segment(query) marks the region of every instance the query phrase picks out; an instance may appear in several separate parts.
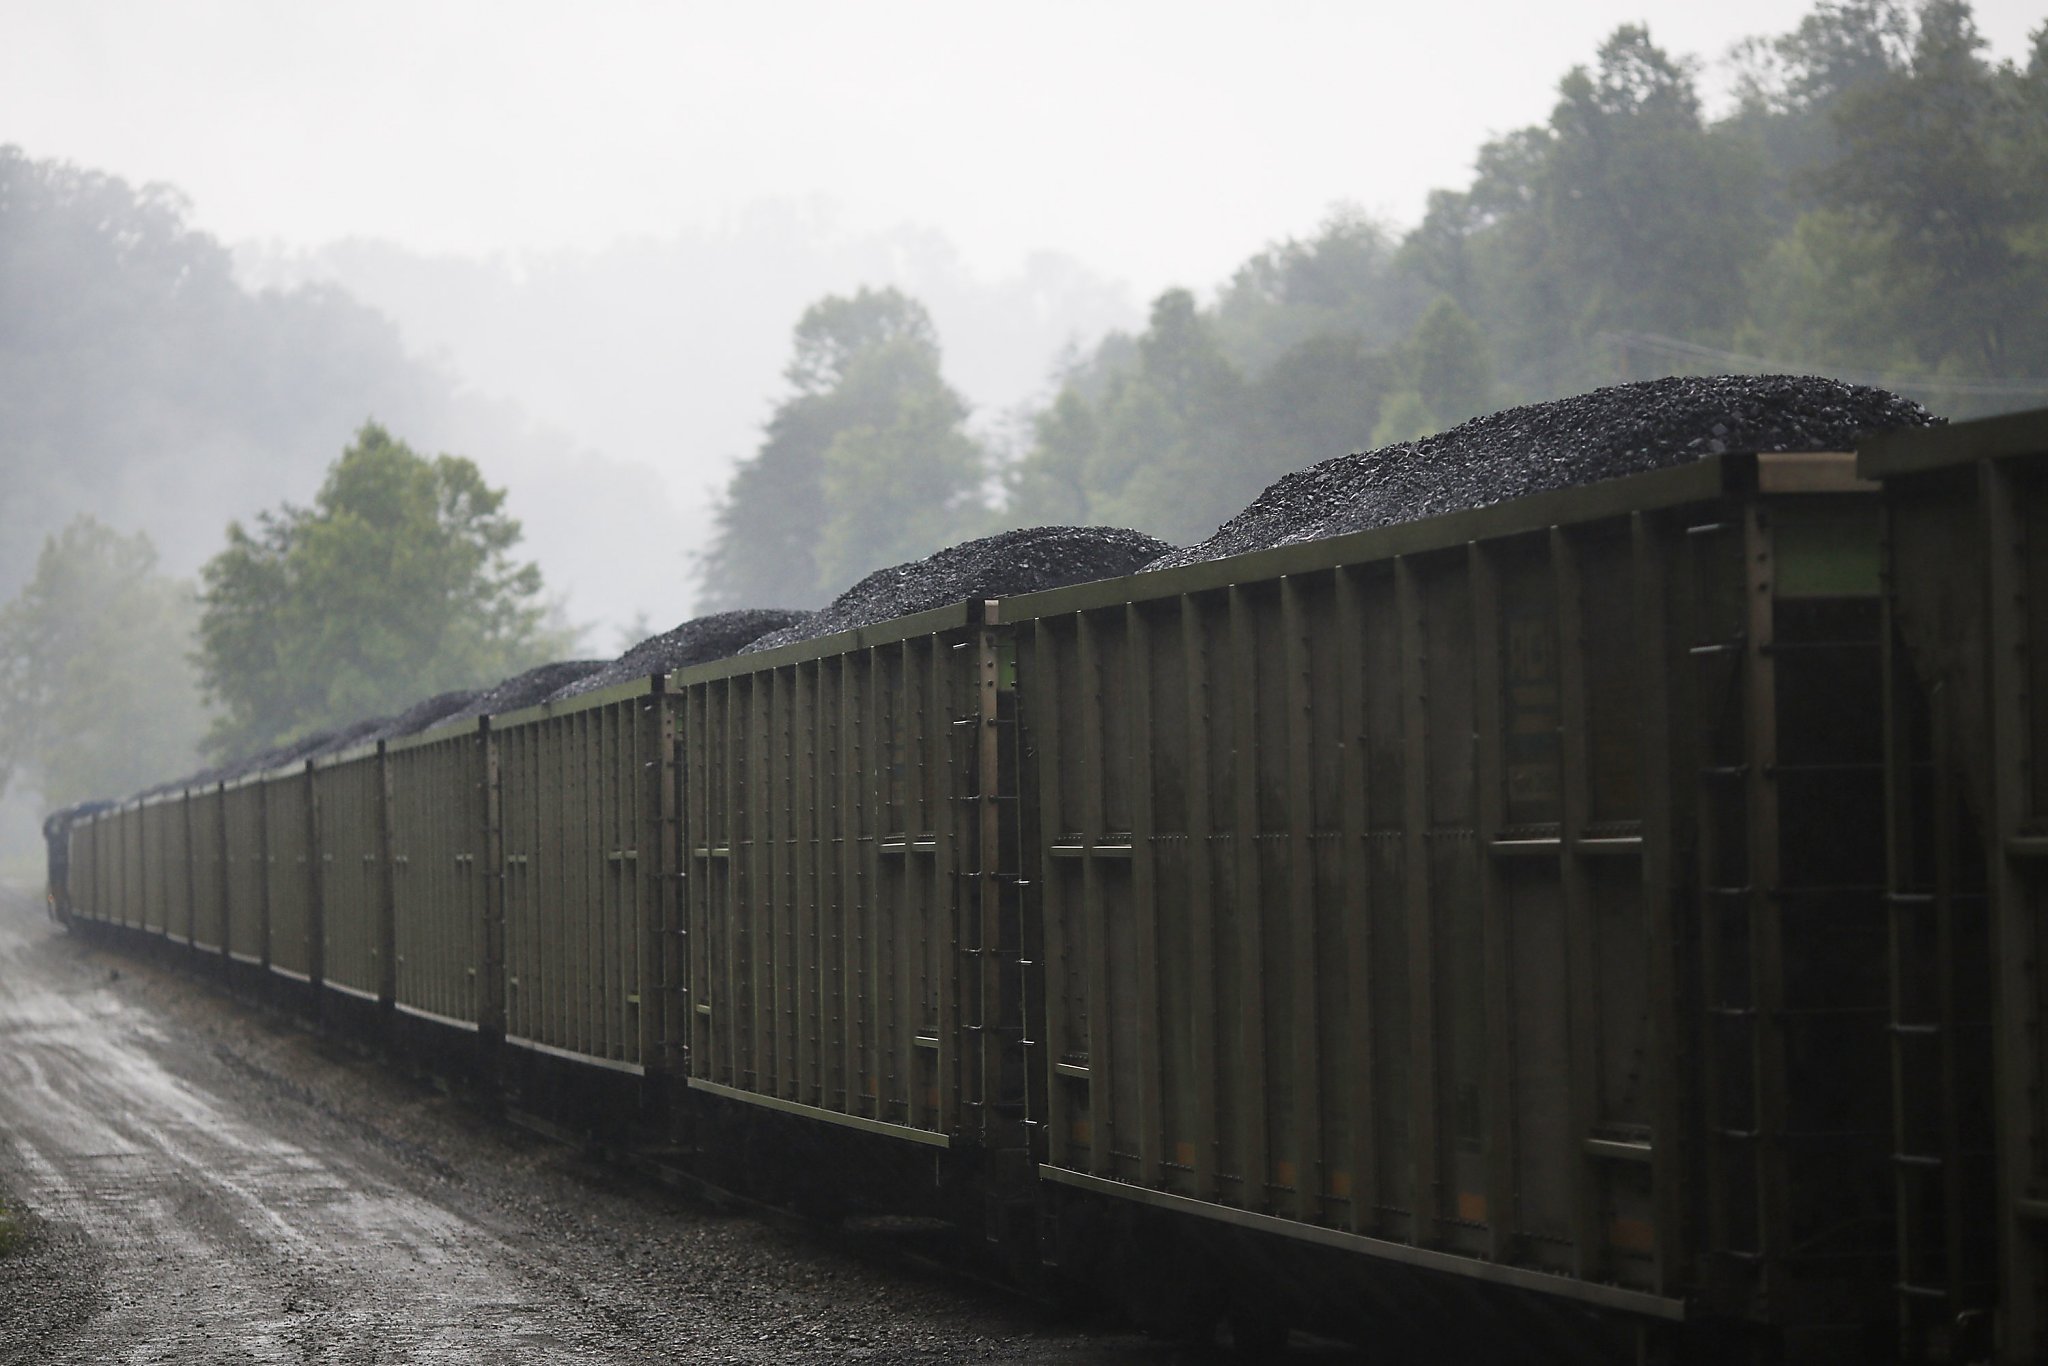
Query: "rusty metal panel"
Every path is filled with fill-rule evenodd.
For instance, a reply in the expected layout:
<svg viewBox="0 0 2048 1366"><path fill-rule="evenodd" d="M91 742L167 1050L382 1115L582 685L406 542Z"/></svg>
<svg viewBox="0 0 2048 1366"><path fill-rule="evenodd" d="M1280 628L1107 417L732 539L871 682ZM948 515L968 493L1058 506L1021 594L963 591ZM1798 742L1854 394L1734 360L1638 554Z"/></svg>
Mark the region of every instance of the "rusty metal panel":
<svg viewBox="0 0 2048 1366"><path fill-rule="evenodd" d="M267 966L273 971L300 980L314 981L319 976L316 908L319 869L315 857L315 819L310 766L269 775L262 784L265 834L264 880L267 917Z"/></svg>
<svg viewBox="0 0 2048 1366"><path fill-rule="evenodd" d="M218 952L226 945L228 878L223 794L218 784L190 792L187 804L192 894L191 942L196 949Z"/></svg>
<svg viewBox="0 0 2048 1366"><path fill-rule="evenodd" d="M2036 1361L2048 1354L2048 1050L2042 1019L2048 998L2048 653L2048 414L2036 412L1968 423L1877 443L1860 460L1861 473L1884 481L1891 644L1888 678L1892 1030L1902 1339L1918 1351L1989 1351L2000 1362ZM1958 1334L1988 1309L1994 1316L1988 1344Z"/></svg>
<svg viewBox="0 0 2048 1366"><path fill-rule="evenodd" d="M505 899L506 1038L635 1071L643 1068L643 992L653 979L647 964L650 924L658 913L661 756L663 694L641 683L592 695L566 707L542 707L494 720L490 734L496 751Z"/></svg>
<svg viewBox="0 0 2048 1366"><path fill-rule="evenodd" d="M1735 460L1689 504L1658 494L1636 510L1615 487L1584 517L1449 519L1435 547L1422 528L1262 556L1000 604L1018 654L1018 711L1038 819L1037 879L1025 904L1043 947L1044 1173L1410 1261L1426 1252L1487 1279L1510 1267L1561 1294L1668 1315L1681 1303L1824 1335L1849 1328L1892 1285L1887 1212L1873 1207L1888 1156L1882 1003L1878 733L1855 708L1819 705L1830 688L1867 691L1876 669L1875 523L1868 494L1757 495L1754 465ZM1748 1005L1722 993L1764 984L1778 1015L1739 1033L1740 1065L1715 1081L1747 1096L1738 1113L1711 1095L1694 1055ZM1708 950L1738 886L1745 914L1740 965ZM1723 1280L1721 1252L1776 1260ZM1688 1201L1719 1208L1713 1231L1693 1222ZM1733 778L1732 802L1702 797Z"/></svg>
<svg viewBox="0 0 2048 1366"><path fill-rule="evenodd" d="M320 885L321 974L324 985L368 999L387 999L388 865L384 824L384 760L380 748L323 761L313 767Z"/></svg>
<svg viewBox="0 0 2048 1366"><path fill-rule="evenodd" d="M485 739L474 724L465 730L392 745L386 752L394 938L396 958L395 1002L401 1009L471 1026L478 1025L488 867Z"/></svg>
<svg viewBox="0 0 2048 1366"><path fill-rule="evenodd" d="M978 1095L964 1092L967 1077L987 1075L962 1055L963 993L981 990L981 968L969 946L986 931L973 926L965 943L960 917L974 912L984 820L995 821L995 803L979 794L983 665L993 659L994 638L971 628L962 609L931 616L926 629L864 644L853 636L777 653L749 669L745 660L677 675L684 916L690 945L688 1078L692 1087L915 1141L946 1143L984 1123Z"/></svg>
<svg viewBox="0 0 2048 1366"><path fill-rule="evenodd" d="M221 800L225 834L225 867L227 947L231 956L241 961L260 965L268 962L268 875L267 806L262 779L249 779L224 787Z"/></svg>

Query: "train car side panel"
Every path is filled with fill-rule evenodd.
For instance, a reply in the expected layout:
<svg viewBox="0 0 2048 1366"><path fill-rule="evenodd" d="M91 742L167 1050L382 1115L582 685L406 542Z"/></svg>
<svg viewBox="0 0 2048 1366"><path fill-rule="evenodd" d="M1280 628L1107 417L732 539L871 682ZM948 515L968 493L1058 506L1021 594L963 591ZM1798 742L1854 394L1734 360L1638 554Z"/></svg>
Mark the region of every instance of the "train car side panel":
<svg viewBox="0 0 2048 1366"><path fill-rule="evenodd" d="M691 945L689 1082L699 1089L918 1141L947 1143L982 1116L963 1090L961 995L973 971L956 917L967 912L981 813L975 790L982 638L970 631L964 605L900 623L889 632L844 636L678 675L685 912Z"/></svg>
<svg viewBox="0 0 2048 1366"><path fill-rule="evenodd" d="M558 709L544 708L495 720L490 734L496 750L505 885L506 1038L636 1071L642 1069L648 928L658 902L658 810L660 695L641 684Z"/></svg>
<svg viewBox="0 0 2048 1366"><path fill-rule="evenodd" d="M384 759L380 749L322 761L312 768L311 779L317 791L316 810L320 885L321 975L326 986L369 999L387 999L389 992L386 937L389 925L388 886L384 823Z"/></svg>
<svg viewBox="0 0 2048 1366"><path fill-rule="evenodd" d="M226 946L228 888L223 793L217 784L193 791L188 798L188 825L193 887L191 943L195 949L217 953Z"/></svg>
<svg viewBox="0 0 2048 1366"><path fill-rule="evenodd" d="M314 981L319 977L317 904L319 869L317 861L314 797L309 766L269 775L261 785L265 841L264 878L267 931L267 965L272 971L297 980Z"/></svg>
<svg viewBox="0 0 2048 1366"><path fill-rule="evenodd" d="M257 965L268 964L268 875L267 806L262 779L251 778L223 787L222 806L225 834L227 909L227 947L233 959Z"/></svg>
<svg viewBox="0 0 2048 1366"><path fill-rule="evenodd" d="M486 757L484 735L473 723L463 731L394 744L387 749L395 946L397 955L396 1002L400 1008L471 1026L478 1024L479 978L484 966L483 942L487 862Z"/></svg>
<svg viewBox="0 0 2048 1366"><path fill-rule="evenodd" d="M1859 467L1885 484L1893 633L1893 849L1895 1072L1903 1085L1897 1120L1902 1310L1921 1347L1971 1349L1962 1331L1988 1307L1996 1310L1992 1349L2000 1362L2038 1361L2048 1350L2048 1055L2043 1022L2048 999L2048 587L2048 414L2029 413L1879 439L1864 452ZM1917 683L1929 700L1921 715L1905 704Z"/></svg>

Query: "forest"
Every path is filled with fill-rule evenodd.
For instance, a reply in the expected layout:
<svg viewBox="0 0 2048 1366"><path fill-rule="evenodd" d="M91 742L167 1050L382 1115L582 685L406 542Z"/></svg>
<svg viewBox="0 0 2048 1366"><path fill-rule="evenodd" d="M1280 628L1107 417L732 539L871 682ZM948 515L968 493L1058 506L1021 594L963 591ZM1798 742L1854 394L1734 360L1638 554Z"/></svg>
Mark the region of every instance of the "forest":
<svg viewBox="0 0 2048 1366"><path fill-rule="evenodd" d="M1893 389L1953 418L2048 404L2048 25L2036 31L2025 63L1990 61L1966 0L1933 0L1915 10L1881 0L1828 0L1785 33L1752 38L1737 48L1734 106L1715 119L1703 113L1699 58L1667 52L1643 28L1625 25L1561 80L1549 118L1479 148L1468 184L1432 194L1424 220L1404 232L1340 208L1312 236L1280 242L1246 261L1206 298L1181 288L1160 295L1141 334L1112 334L1060 366L1049 397L1013 450L971 440L963 406L941 378L939 343L917 303L885 292L823 302L797 326L788 394L727 488L701 575L707 605L817 604L850 579L846 546L868 547L867 568L998 527L1050 523L1117 523L1182 543L1205 535L1280 474L1324 458L1425 435L1496 408L1669 373L1812 372Z"/></svg>
<svg viewBox="0 0 2048 1366"><path fill-rule="evenodd" d="M817 300L794 321L788 361L760 434L717 498L713 537L646 573L695 575L694 610L818 606L868 571L1009 526L1121 524L1182 544L1205 536L1280 474L1332 456L1412 439L1501 407L1674 372L1812 372L1893 389L1953 418L2048 404L2048 24L2019 61L1992 60L1964 0L1823 0L1786 32L1750 38L1733 52L1733 91L1709 113L1702 56L1669 52L1640 26L1623 26L1559 80L1547 118L1479 147L1464 185L1434 192L1419 223L1397 226L1339 206L1309 235L1274 242L1211 287L1165 290L1139 330L1083 339L1051 360L1044 399L1009 429L974 411L946 376L942 338L922 302L884 283ZM432 689L478 685L579 643L503 499L479 447L524 440L599 506L632 506L633 490L603 487L558 444L469 419L453 379L405 350L391 322L333 289L251 290L235 281L225 247L189 225L177 194L0 147L0 754L0 782L51 806L175 772L204 738L215 755L304 733ZM492 624L480 633L417 609L431 595ZM1370 131L1360 131L1359 194L1369 194Z"/></svg>

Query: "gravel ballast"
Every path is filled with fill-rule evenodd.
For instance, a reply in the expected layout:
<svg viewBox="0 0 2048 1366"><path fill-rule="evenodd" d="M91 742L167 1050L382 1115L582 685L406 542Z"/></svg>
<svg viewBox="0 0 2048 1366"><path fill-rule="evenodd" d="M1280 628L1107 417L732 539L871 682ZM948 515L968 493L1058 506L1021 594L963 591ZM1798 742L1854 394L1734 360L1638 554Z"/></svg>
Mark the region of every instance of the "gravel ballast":
<svg viewBox="0 0 2048 1366"><path fill-rule="evenodd" d="M741 609L690 619L669 631L640 641L617 659L559 689L549 700L559 701L596 690L731 657L755 639L798 622L807 614L790 609Z"/></svg>
<svg viewBox="0 0 2048 1366"><path fill-rule="evenodd" d="M1523 496L1683 464L1714 453L1852 450L1860 433L1935 425L1941 420L1919 405L1886 391L1818 377L1729 375L1710 377L1673 377L1605 388L1575 397L1502 410L1428 438L1328 460L1283 477L1204 542L1164 553L1145 567L1158 570L1480 507Z"/></svg>
<svg viewBox="0 0 2048 1366"><path fill-rule="evenodd" d="M1090 1366L1183 1360L1175 1349L1108 1323L1057 1319L1029 1304L889 1260L902 1240L885 1229L814 1231L783 1217L715 1208L501 1123L489 1097L434 1086L308 1030L292 1017L253 1010L148 958L122 955L47 923L38 896L0 885L1 1092L10 1098L0 1157L0 1203L26 1215L29 1237L13 1257L0 1257L0 1366L94 1366L111 1361L233 1366L259 1361L379 1363L866 1363L870 1366Z"/></svg>
<svg viewBox="0 0 2048 1366"><path fill-rule="evenodd" d="M1010 531L949 547L926 558L873 572L820 610L750 643L740 653L753 653L866 626L964 601L1011 596L1134 573L1169 549L1166 543L1137 531L1106 527L1041 527Z"/></svg>

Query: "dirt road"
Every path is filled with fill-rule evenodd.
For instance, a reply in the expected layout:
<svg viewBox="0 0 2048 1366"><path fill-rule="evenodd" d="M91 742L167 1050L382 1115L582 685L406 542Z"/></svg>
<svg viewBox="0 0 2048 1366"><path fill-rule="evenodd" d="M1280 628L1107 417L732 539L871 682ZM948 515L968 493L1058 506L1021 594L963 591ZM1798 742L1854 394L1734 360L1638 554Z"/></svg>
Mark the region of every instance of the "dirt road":
<svg viewBox="0 0 2048 1366"><path fill-rule="evenodd" d="M219 1362L832 1361L1169 1362L1174 1354L1132 1335L1071 1330L1008 1298L884 1268L768 1220L704 1211L500 1124L172 971L90 945L48 923L36 900L0 890L0 1198L30 1213L29 1248L0 1261L0 1362Z"/></svg>

